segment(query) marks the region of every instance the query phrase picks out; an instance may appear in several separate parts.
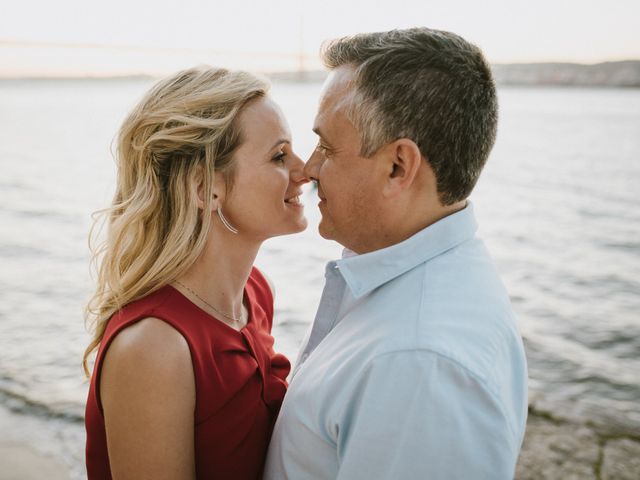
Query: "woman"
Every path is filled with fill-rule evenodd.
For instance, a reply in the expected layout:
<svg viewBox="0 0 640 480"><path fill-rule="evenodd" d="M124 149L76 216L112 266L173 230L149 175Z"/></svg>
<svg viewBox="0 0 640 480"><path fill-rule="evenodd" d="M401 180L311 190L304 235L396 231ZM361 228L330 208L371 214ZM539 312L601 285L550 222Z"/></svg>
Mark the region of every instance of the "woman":
<svg viewBox="0 0 640 480"><path fill-rule="evenodd" d="M96 254L99 267L98 287L88 309L95 323L95 335L84 356L85 370L89 353L98 348L86 410L88 479L259 479L271 430L283 397L290 365L286 358L273 352L270 331L273 312L273 293L263 275L252 266L261 243L269 237L301 231L307 226L299 196L304 179L301 160L293 153L288 127L278 107L267 97L268 83L250 74L209 68L183 71L157 84L131 113L119 132L117 159L117 188L113 205L104 211L109 225L106 240Z"/></svg>

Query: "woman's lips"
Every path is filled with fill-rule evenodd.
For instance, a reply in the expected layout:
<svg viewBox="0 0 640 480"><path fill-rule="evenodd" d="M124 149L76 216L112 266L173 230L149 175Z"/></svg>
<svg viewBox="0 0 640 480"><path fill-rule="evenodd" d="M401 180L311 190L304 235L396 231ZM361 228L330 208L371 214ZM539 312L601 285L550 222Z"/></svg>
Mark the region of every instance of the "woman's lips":
<svg viewBox="0 0 640 480"><path fill-rule="evenodd" d="M302 193L301 191L298 191L293 193L294 194L290 196L286 198L285 197L284 204L285 202L288 206L297 207L303 207L303 205L300 201L300 197Z"/></svg>
<svg viewBox="0 0 640 480"><path fill-rule="evenodd" d="M296 206L301 206L300 200L299 196L293 196L295 197L291 197L285 200L285 203Z"/></svg>

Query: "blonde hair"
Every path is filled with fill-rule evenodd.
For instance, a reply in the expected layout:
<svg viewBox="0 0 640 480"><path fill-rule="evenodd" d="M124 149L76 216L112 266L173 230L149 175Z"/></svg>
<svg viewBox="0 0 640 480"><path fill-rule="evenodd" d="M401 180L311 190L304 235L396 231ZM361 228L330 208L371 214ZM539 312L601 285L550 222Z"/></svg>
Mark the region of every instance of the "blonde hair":
<svg viewBox="0 0 640 480"><path fill-rule="evenodd" d="M267 81L248 73L207 67L199 67L180 72L157 83L131 112L120 128L116 150L117 182L115 196L111 206L95 213L90 238L93 264L97 271L97 287L86 308L85 320L93 331L93 337L84 354L83 363L85 374L89 377L88 358L99 346L110 318L125 305L155 291L176 279L190 267L202 251L209 231L214 172L221 172L229 186L233 179L233 153L243 141L237 119L242 107L252 99L265 96L269 88ZM93 248L96 233L106 223L107 237ZM204 209L198 209L197 184L202 188L205 201Z"/></svg>

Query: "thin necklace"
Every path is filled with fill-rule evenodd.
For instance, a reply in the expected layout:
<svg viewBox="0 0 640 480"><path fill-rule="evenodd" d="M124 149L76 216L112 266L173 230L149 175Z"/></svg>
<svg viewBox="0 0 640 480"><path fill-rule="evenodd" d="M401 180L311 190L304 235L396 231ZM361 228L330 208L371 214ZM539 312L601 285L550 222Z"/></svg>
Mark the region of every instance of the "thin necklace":
<svg viewBox="0 0 640 480"><path fill-rule="evenodd" d="M194 295L208 306L214 311L219 314L232 321L240 324L243 320L244 315L241 312L241 316L239 318L224 312L218 309L205 300L201 297L194 291L179 281L175 280L175 284L176 283L184 288Z"/></svg>

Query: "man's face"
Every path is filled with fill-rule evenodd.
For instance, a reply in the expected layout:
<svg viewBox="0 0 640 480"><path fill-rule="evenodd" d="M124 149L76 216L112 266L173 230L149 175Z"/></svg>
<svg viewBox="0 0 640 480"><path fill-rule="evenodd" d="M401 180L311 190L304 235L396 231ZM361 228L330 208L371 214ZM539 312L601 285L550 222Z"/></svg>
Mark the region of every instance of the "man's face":
<svg viewBox="0 0 640 480"><path fill-rule="evenodd" d="M377 161L375 153L371 158L360 157L360 134L344 113L349 104L353 88L351 84L354 74L352 67L342 66L333 71L324 86L317 115L314 124L314 131L319 137L318 145L305 166L304 172L306 176L318 181L319 206L322 216L318 231L324 238L336 240L344 246L358 253L369 251L377 233L382 189L381 182L385 175L381 170L383 163Z"/></svg>

